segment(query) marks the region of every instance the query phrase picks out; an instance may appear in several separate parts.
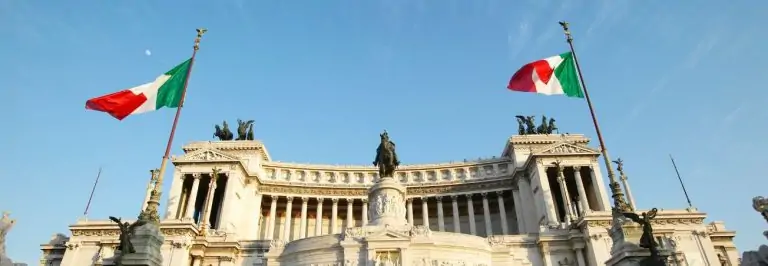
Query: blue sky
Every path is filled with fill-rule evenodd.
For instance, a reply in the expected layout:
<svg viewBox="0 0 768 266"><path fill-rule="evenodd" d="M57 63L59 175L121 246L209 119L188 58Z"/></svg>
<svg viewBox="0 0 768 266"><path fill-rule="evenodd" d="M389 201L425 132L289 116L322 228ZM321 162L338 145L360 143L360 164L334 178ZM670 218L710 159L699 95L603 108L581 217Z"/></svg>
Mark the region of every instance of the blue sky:
<svg viewBox="0 0 768 266"><path fill-rule="evenodd" d="M760 107L768 98L763 82L754 82L765 73L765 1L697 1L696 5L681 1L492 1L424 0L338 1L161 1L40 1L0 0L0 99L0 120L6 127L0 133L0 178L4 184L0 199L0 209L11 211L18 222L8 238L8 253L13 259L34 264L39 257L39 245L77 220L81 216L99 166L105 168L88 217L99 220L110 215L134 218L139 210L150 169L159 167L174 111L164 110L118 121L105 114L83 110L86 99L145 83L189 57L196 27L208 27L190 82L188 96L172 152L180 155L182 143L211 139L213 125L224 120L255 119L256 138L263 140L275 160L335 164L370 164L382 128L388 130L404 163L439 162L500 155L505 139L516 132L515 114L547 115L557 118L561 131L595 136L586 104L578 99L510 92L504 88L510 76L522 64L568 50L557 21L570 20L579 57L611 155L623 158L639 208L684 208L686 204L667 154L674 154L695 206L709 214L711 220L725 220L728 228L738 231L737 245L740 250L752 249L764 242L765 223L751 207L751 197L765 194L765 134L768 111Z"/></svg>

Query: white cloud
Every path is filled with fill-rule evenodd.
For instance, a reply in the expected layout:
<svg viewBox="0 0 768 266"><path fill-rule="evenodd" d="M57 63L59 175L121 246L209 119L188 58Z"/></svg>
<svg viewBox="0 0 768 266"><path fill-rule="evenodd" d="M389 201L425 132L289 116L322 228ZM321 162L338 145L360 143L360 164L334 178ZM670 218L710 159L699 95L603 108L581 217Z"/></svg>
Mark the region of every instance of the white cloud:
<svg viewBox="0 0 768 266"><path fill-rule="evenodd" d="M151 56L152 53L151 52L149 49L146 49L144 52L146 56Z"/></svg>

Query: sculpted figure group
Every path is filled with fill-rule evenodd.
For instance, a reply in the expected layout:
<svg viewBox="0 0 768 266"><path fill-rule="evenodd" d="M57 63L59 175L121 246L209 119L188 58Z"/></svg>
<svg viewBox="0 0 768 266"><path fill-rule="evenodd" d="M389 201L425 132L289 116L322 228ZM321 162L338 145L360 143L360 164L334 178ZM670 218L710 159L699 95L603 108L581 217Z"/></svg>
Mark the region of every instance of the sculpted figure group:
<svg viewBox="0 0 768 266"><path fill-rule="evenodd" d="M547 134L551 134L554 132L556 133L558 129L555 124L555 119L551 117L548 121L546 116L542 116L541 124L538 126L535 125L535 116L526 116L518 115L516 116L518 123L518 134L521 135Z"/></svg>
<svg viewBox="0 0 768 266"><path fill-rule="evenodd" d="M254 120L245 121L238 119L237 137L235 140L233 132L230 130L227 122L223 121L222 125L215 125L215 131L213 135L216 139L217 138L222 141L239 140L254 140L254 136L253 127Z"/></svg>

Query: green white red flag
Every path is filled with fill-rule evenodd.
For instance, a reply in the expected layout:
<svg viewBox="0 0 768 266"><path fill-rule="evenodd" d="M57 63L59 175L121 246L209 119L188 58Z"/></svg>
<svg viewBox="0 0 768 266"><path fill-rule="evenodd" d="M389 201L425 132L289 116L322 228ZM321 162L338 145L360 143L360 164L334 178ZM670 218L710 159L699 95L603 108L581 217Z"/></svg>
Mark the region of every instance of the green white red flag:
<svg viewBox="0 0 768 266"><path fill-rule="evenodd" d="M583 98L584 94L580 85L574 59L571 52L567 52L559 55L546 58L529 63L521 67L512 77L507 88L513 91L532 92L548 95L565 95L569 97Z"/></svg>
<svg viewBox="0 0 768 266"><path fill-rule="evenodd" d="M191 58L156 78L153 82L148 83L132 88L120 91L91 99L86 102L86 109L105 112L118 119L121 120L128 116L157 110L164 107L173 108L177 108L184 92L184 88L191 63Z"/></svg>

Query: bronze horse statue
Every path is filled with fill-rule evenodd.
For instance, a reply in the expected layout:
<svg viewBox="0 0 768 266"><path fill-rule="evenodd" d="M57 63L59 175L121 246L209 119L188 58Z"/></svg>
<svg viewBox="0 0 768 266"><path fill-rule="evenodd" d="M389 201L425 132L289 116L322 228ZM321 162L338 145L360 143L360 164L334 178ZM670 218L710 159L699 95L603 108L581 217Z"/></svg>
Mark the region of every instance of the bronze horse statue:
<svg viewBox="0 0 768 266"><path fill-rule="evenodd" d="M219 138L219 140L224 141L232 140L234 136L233 137L233 133L230 130L226 121L223 121L221 128L219 125L215 125L215 131L213 136Z"/></svg>
<svg viewBox="0 0 768 266"><path fill-rule="evenodd" d="M381 141L377 149L376 159L372 162L374 166L378 166L379 170L379 178L388 177L394 177L394 173L400 162L397 157L395 149L395 143L390 140L388 134L386 130L380 135Z"/></svg>
<svg viewBox="0 0 768 266"><path fill-rule="evenodd" d="M251 120L245 121L239 119L237 120L238 124L237 133L238 135L236 139L237 140L248 140L248 130L250 126L251 128L251 133L252 131L252 126L255 120Z"/></svg>

